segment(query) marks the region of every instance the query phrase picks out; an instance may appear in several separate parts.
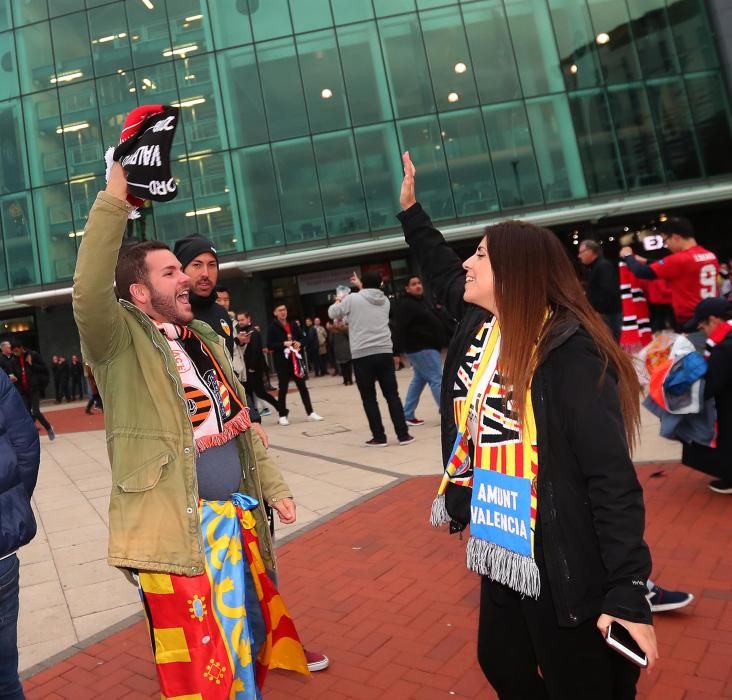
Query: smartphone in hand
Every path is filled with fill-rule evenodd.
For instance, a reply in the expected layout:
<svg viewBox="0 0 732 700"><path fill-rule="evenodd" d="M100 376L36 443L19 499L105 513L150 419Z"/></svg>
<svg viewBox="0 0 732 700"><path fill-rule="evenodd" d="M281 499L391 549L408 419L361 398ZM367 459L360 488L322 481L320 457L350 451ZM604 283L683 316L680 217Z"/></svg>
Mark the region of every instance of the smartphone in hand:
<svg viewBox="0 0 732 700"><path fill-rule="evenodd" d="M648 667L648 660L646 655L625 627L619 623L614 621L609 625L605 639L607 644L630 661L643 668Z"/></svg>

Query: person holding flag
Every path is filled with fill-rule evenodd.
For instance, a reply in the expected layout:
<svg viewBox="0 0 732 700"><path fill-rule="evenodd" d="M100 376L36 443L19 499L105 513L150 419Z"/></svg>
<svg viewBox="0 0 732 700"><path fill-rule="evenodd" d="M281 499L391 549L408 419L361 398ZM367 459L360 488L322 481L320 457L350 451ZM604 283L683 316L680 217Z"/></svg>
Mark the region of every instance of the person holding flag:
<svg viewBox="0 0 732 700"><path fill-rule="evenodd" d="M470 526L466 565L482 577L477 660L501 699L546 698L617 700L634 697L639 668L611 649L602 639L611 623L624 626L654 666L658 653L646 586L652 563L644 538L643 493L628 453L639 426L639 385L633 366L587 300L561 243L550 231L516 220L487 227L474 255L462 264L415 198L415 167L405 152L400 218L406 241L437 298L460 322L446 355L441 409L444 474L431 514L432 525L449 524L452 533Z"/></svg>

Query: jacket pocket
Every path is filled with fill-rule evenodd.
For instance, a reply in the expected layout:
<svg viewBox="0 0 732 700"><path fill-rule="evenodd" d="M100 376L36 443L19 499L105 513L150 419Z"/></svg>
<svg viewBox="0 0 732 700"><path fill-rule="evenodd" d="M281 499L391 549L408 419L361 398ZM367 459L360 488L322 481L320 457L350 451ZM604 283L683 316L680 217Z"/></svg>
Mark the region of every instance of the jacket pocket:
<svg viewBox="0 0 732 700"><path fill-rule="evenodd" d="M162 453L151 459L133 471L123 479L117 482L119 489L126 493L137 493L146 491L155 487L161 479L165 466L170 462L170 456L168 453Z"/></svg>

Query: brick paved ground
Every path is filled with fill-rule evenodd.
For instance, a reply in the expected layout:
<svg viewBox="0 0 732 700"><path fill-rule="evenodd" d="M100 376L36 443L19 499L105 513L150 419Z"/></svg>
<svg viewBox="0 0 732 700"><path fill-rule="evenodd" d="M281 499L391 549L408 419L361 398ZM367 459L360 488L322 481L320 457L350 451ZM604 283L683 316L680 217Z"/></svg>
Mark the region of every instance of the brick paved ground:
<svg viewBox="0 0 732 700"><path fill-rule="evenodd" d="M464 570L463 542L426 526L426 514L438 481L434 478L412 478L293 540L281 549L282 589L307 645L329 653L333 666L309 680L278 672L270 674L265 689L266 700L391 700L495 697L477 667L474 647L478 593L477 577ZM649 700L708 700L732 697L732 561L728 558L732 536L732 498L709 493L705 477L680 466L640 467L648 509L647 537L654 554L656 578L666 586L689 589L698 599L684 611L657 616L656 622L662 658L656 671L642 678L639 697ZM26 680L28 700L59 698L160 698L144 625L138 623Z"/></svg>

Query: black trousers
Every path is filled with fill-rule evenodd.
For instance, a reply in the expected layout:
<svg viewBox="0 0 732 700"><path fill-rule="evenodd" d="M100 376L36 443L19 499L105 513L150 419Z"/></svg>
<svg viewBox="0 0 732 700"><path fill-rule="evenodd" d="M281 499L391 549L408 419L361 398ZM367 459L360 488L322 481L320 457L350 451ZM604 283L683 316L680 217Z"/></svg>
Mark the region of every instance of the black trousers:
<svg viewBox="0 0 732 700"><path fill-rule="evenodd" d="M307 386L304 378L295 376L293 366L282 364L277 367L278 385L278 396L277 409L280 416L286 416L290 413L286 406L286 399L290 380L294 381L298 389L307 415L312 413L313 409Z"/></svg>
<svg viewBox="0 0 732 700"><path fill-rule="evenodd" d="M336 363L344 380L343 383L346 384L353 384L353 365L351 359L347 362Z"/></svg>
<svg viewBox="0 0 732 700"><path fill-rule="evenodd" d="M30 390L29 392L21 394L28 410L34 421L38 421L48 432L52 427L40 410L40 392L37 390Z"/></svg>
<svg viewBox="0 0 732 700"><path fill-rule="evenodd" d="M252 372L247 372L247 380L245 384L247 395L255 396L268 403L277 411L279 408L279 403L265 390L262 373L258 371Z"/></svg>
<svg viewBox="0 0 732 700"><path fill-rule="evenodd" d="M71 384L70 393L72 399L81 399L83 395L83 391L81 378L71 378Z"/></svg>
<svg viewBox="0 0 732 700"><path fill-rule="evenodd" d="M593 617L575 628L559 628L547 579L542 575L542 591L538 600L523 596L500 584L482 577L478 642L478 659L484 673L501 700L633 700L640 669L606 645Z"/></svg>
<svg viewBox="0 0 732 700"><path fill-rule="evenodd" d="M387 405L398 439L406 439L409 435L402 404L399 395L394 366L393 355L385 353L373 355L352 360L356 381L372 435L377 440L386 440L386 435L377 400L376 389L376 383L378 382Z"/></svg>

